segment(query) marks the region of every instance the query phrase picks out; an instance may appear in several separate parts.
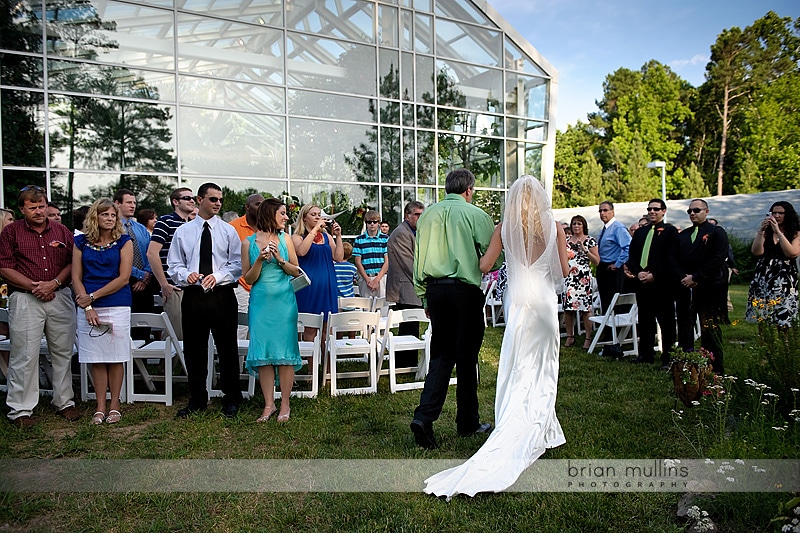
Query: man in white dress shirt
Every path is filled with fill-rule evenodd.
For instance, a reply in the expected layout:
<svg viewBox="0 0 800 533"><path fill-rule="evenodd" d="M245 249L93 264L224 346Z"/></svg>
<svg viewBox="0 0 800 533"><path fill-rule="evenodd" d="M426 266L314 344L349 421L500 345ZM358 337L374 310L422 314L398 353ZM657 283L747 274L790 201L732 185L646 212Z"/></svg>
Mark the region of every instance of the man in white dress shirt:
<svg viewBox="0 0 800 533"><path fill-rule="evenodd" d="M242 273L241 258L241 243L234 228L217 216L222 204L222 190L217 184L205 183L198 188L197 198L198 214L196 218L176 229L167 257L168 273L171 279L184 290L182 305L182 320L184 335L184 347L191 397L188 405L178 411L177 416L184 417L206 409L208 402L207 377L209 368L208 347L209 331L213 336L219 359L221 387L224 394L222 414L229 418L236 417L242 398L239 382L240 368L237 341L237 301L233 290Z"/></svg>

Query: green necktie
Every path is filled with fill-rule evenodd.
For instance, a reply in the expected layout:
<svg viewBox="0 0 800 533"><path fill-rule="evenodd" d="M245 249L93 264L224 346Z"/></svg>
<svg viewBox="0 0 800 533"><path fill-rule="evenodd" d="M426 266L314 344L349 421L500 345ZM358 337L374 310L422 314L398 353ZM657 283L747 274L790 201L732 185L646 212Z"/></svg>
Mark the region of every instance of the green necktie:
<svg viewBox="0 0 800 533"><path fill-rule="evenodd" d="M698 234L699 226L695 226L691 236L691 242L694 243Z"/></svg>
<svg viewBox="0 0 800 533"><path fill-rule="evenodd" d="M643 269L647 266L648 262L651 245L655 229L655 225L651 225L651 229L647 234L642 252L640 261L640 265Z"/></svg>

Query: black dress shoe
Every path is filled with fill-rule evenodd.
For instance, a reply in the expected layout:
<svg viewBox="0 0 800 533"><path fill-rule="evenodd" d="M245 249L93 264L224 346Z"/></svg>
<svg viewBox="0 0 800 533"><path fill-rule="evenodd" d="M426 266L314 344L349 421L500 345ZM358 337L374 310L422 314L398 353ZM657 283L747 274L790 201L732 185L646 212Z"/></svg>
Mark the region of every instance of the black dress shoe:
<svg viewBox="0 0 800 533"><path fill-rule="evenodd" d="M230 419L237 416L239 409L239 405L231 404L223 407L222 412L223 416Z"/></svg>
<svg viewBox="0 0 800 533"><path fill-rule="evenodd" d="M195 413L205 411L206 407L204 406L199 406L195 404L189 403L187 406L181 409L176 413L176 417L181 418L185 418Z"/></svg>
<svg viewBox="0 0 800 533"><path fill-rule="evenodd" d="M459 437L468 437L480 434L489 434L494 429L490 423L481 423L475 430L468 432L459 432Z"/></svg>
<svg viewBox="0 0 800 533"><path fill-rule="evenodd" d="M434 449L438 448L432 429L433 428L421 421L416 419L411 422L410 427L414 435L416 444L425 449Z"/></svg>

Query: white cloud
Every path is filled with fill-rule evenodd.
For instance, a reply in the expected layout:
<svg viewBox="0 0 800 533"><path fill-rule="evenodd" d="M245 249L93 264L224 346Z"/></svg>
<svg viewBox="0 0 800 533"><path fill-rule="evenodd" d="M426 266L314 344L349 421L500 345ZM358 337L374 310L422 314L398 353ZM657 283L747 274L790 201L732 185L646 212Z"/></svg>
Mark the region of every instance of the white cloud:
<svg viewBox="0 0 800 533"><path fill-rule="evenodd" d="M704 65L710 60L710 56L707 54L695 54L692 58L688 59L680 59L672 60L669 64L670 67L674 69L680 69L681 67L690 66Z"/></svg>

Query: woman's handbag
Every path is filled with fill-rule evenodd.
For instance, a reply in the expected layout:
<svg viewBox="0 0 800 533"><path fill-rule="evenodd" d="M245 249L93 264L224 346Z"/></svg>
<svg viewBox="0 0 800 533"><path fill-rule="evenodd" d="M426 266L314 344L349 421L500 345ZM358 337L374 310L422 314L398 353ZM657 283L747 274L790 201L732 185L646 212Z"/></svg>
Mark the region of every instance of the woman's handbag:
<svg viewBox="0 0 800 533"><path fill-rule="evenodd" d="M311 280L307 275L302 269L303 268L298 267L299 271L299 275L291 279L291 282L294 292L296 292L307 287L311 284Z"/></svg>

